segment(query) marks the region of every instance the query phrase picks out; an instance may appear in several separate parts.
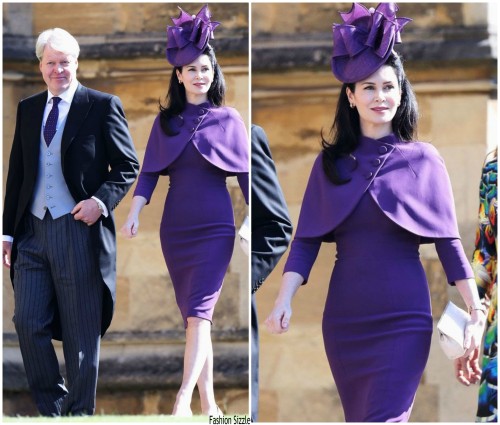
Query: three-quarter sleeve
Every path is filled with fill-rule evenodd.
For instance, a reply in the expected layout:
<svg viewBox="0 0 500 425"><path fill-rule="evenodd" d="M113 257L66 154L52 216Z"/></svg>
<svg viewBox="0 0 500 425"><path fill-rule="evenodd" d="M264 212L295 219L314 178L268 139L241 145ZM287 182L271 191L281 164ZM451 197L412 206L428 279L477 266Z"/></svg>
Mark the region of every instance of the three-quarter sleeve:
<svg viewBox="0 0 500 425"><path fill-rule="evenodd" d="M437 238L435 241L436 250L445 272L449 284L454 285L456 280L466 279L470 278L474 279L474 274L471 266L462 246L460 239L456 238Z"/></svg>
<svg viewBox="0 0 500 425"><path fill-rule="evenodd" d="M149 204L153 193L156 186L158 182L159 177L159 173L148 172L142 171L138 178L138 182L136 188L134 192L134 196L141 196L147 199L147 204Z"/></svg>
<svg viewBox="0 0 500 425"><path fill-rule="evenodd" d="M304 279L304 284L306 284L309 278L309 274L316 259L321 245L322 239L320 238L310 238L300 237L294 239L292 242L290 252L284 268L284 272L295 272L301 275Z"/></svg>

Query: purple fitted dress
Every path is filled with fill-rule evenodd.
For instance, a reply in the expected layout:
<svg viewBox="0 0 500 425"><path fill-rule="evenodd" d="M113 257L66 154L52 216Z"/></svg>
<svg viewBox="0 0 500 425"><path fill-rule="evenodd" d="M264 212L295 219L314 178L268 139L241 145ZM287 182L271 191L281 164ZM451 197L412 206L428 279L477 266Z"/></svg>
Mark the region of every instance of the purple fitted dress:
<svg viewBox="0 0 500 425"><path fill-rule="evenodd" d="M235 236L235 228L232 204L226 185L226 177L236 175L246 201L248 204L248 140L245 126L236 111L230 108L215 108L207 103L200 105L188 104L183 114L174 120L173 126L178 135L168 138L161 129L158 117L155 122L147 147L144 163L134 195L143 196L149 201L161 174L169 174L170 184L165 203L160 229L160 239L165 260L174 288L177 303L186 327L188 317L197 317L212 321L213 311L220 294L224 277L231 259Z"/></svg>
<svg viewBox="0 0 500 425"><path fill-rule="evenodd" d="M474 276L453 224L440 226L439 214L452 215L453 201L447 176L441 165L429 166L428 162L439 164L441 160L431 146L420 143L405 144L392 137L380 140L363 139L353 158L347 159L340 167L343 173L353 178L349 183L337 187L326 180L319 161L315 163L304 201L296 235L284 271L293 271L302 275L306 282L322 241L335 241L337 245L337 257L330 280L323 318L323 334L326 353L342 403L346 420L350 422L408 422L416 391L428 358L433 325L428 284L419 257L419 244L433 241L450 283ZM447 180L438 195L440 203L452 203L447 206L434 205L435 197L431 195L415 200L403 195L398 199L394 197L400 185L422 186L429 177ZM315 217L328 217L329 224L310 225ZM407 186L406 191L413 192L426 189ZM342 204L342 196L349 192L351 196ZM419 226L421 232L408 231ZM433 213L437 224L431 225Z"/></svg>

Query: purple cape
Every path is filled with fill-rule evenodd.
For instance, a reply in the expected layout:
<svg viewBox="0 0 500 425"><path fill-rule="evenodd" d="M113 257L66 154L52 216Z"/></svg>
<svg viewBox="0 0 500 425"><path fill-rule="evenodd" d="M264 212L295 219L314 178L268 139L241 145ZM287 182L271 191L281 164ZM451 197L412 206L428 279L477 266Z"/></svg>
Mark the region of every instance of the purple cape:
<svg viewBox="0 0 500 425"><path fill-rule="evenodd" d="M376 140L361 136L359 147L354 151L352 156L340 159L338 164L341 176L352 178L347 184L336 185L329 181L322 168L322 153L318 156L313 166L302 204L297 230L296 237L321 237L326 242L334 242L334 231L356 207L363 194L368 191L383 212L393 221L410 232L422 237L422 243L431 243L434 238L459 238L459 235L450 180L443 160L435 148L430 143L416 142L403 142L392 135Z"/></svg>
<svg viewBox="0 0 500 425"><path fill-rule="evenodd" d="M167 136L161 128L159 115L155 118L146 149L142 171L168 175L168 168L179 156L190 140L202 156L213 165L233 175L237 173L245 173L249 171L248 136L245 125L241 117L235 109L228 107L215 107L208 102L199 105L187 104L182 114L172 119L171 127L177 134L173 136Z"/></svg>

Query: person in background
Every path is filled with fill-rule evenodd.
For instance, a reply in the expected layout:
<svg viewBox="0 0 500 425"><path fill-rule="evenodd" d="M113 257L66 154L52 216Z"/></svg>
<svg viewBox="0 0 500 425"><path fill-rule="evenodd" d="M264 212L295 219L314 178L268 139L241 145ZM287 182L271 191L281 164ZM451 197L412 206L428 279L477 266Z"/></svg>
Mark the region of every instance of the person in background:
<svg viewBox="0 0 500 425"><path fill-rule="evenodd" d="M273 270L289 244L292 232L292 228L285 199L277 176L267 137L263 129L255 124L251 126L251 147L252 151L251 164L251 177L252 181L251 200L252 209L251 260L252 297L251 302L251 421L256 422L258 418L259 384L259 348L258 321L255 294L265 280Z"/></svg>
<svg viewBox="0 0 500 425"><path fill-rule="evenodd" d="M497 192L497 171L498 167L497 148L487 155L482 171L479 192L479 214L475 242L475 248L472 258L472 264L481 300L488 309L482 359L482 371L479 365L480 347L476 348L470 357L454 360L456 377L460 383L468 386L474 383L480 382L476 422L498 422L497 397L498 376L497 371L497 209L498 205Z"/></svg>
<svg viewBox="0 0 500 425"><path fill-rule="evenodd" d="M285 267L280 291L265 324L272 333L285 333L290 327L292 299L299 287L306 283L322 242L336 242L337 253L323 315L323 338L327 356L347 422L405 422L409 420L416 392L428 359L433 325L428 283L419 256L419 246L423 243L434 243L450 285L455 285L472 315L466 329L464 346L466 357L481 343L485 315L474 280L473 273L460 241L450 181L442 158L432 144L416 141L417 102L398 55L392 48L400 41L400 31L411 19L396 17L397 7L395 3L380 3L374 10L355 3L350 11L341 15L344 22L333 27L332 72L342 84L330 137L323 140L323 149L314 164L303 200L296 232Z"/></svg>
<svg viewBox="0 0 500 425"><path fill-rule="evenodd" d="M6 186L3 217L3 265L10 268L14 291L15 305L14 321L29 385L40 413L45 416L94 414L99 361L100 341L110 324L113 314L116 290L116 242L113 212L135 180L140 168L120 99L115 96L84 87L77 80L79 45L75 38L64 29L54 28L41 33L36 42L36 53L47 90L19 102ZM68 383L61 376L52 339L62 340Z"/></svg>
<svg viewBox="0 0 500 425"><path fill-rule="evenodd" d="M126 238L136 237L139 229L139 215L145 205L149 203L160 175L169 175L170 183L159 232L163 253L174 289L177 303L186 329L183 378L172 413L176 416L192 416L192 395L196 384L200 394L202 415L219 416L223 414L216 403L213 386L213 351L211 337L212 317L232 255L236 233L232 203L226 184L226 177L236 176L246 202L248 204L249 141L245 125L238 112L233 108L222 106L225 98L225 84L222 72L209 41L219 23L210 21L211 15L205 4L195 17L181 10L179 18L173 18L174 26L168 26L167 58L173 67L165 106L160 106L160 112L154 122L147 145L143 164L128 217L121 230Z"/></svg>

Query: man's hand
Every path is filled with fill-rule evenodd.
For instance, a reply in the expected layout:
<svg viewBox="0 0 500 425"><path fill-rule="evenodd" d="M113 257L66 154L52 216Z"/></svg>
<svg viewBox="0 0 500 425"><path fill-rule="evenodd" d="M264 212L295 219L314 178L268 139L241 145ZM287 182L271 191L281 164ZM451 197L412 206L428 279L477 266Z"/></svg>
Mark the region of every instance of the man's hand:
<svg viewBox="0 0 500 425"><path fill-rule="evenodd" d="M12 246L12 242L3 241L3 264L6 268L10 268L11 266L11 256Z"/></svg>
<svg viewBox="0 0 500 425"><path fill-rule="evenodd" d="M71 212L73 215L75 220L79 220L90 226L94 224L98 220L101 215L101 211L99 208L96 200L90 198L80 202L75 206Z"/></svg>

